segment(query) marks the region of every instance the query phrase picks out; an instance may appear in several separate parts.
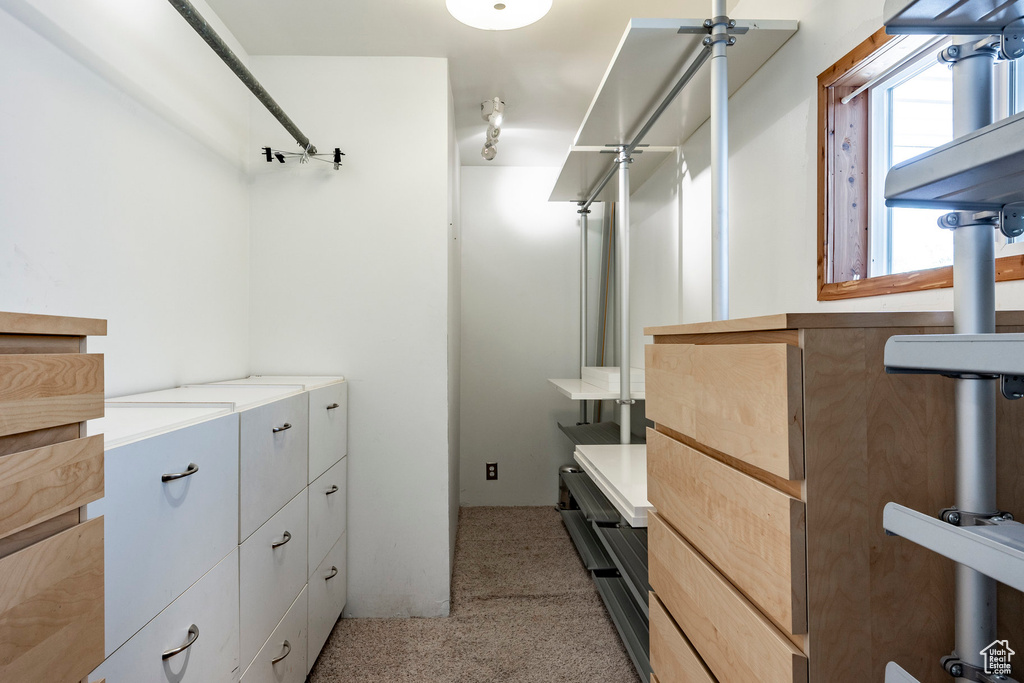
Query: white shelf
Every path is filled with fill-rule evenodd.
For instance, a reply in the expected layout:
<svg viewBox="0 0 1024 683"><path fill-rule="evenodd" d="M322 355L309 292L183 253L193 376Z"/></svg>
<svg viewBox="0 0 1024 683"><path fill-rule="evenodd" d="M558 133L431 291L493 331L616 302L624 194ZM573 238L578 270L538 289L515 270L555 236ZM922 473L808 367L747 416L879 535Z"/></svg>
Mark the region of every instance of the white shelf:
<svg viewBox="0 0 1024 683"><path fill-rule="evenodd" d="M146 403L173 406L177 404L194 404L198 403L229 404L234 411L241 411L269 403L283 398L302 393L302 385L277 386L216 385L196 385L156 391L108 399L106 403Z"/></svg>
<svg viewBox="0 0 1024 683"><path fill-rule="evenodd" d="M564 395L574 400L614 400L620 397L618 390L612 391L586 383L579 379L549 379L548 381L552 384ZM637 400L645 400L645 391L631 391L630 398Z"/></svg>
<svg viewBox="0 0 1024 683"><path fill-rule="evenodd" d="M921 683L894 662L889 662L886 667L885 672L885 683Z"/></svg>
<svg viewBox="0 0 1024 683"><path fill-rule="evenodd" d="M884 194L888 205L961 210L999 210L1004 204L1024 200L1024 112L997 122L894 166L886 177Z"/></svg>
<svg viewBox="0 0 1024 683"><path fill-rule="evenodd" d="M230 414L232 410L232 404L202 404L198 406L183 405L170 407L156 404L128 404L106 403L104 418L87 421L86 427L87 435L104 434L105 447L107 450Z"/></svg>
<svg viewBox="0 0 1024 683"><path fill-rule="evenodd" d="M581 445L576 448L574 458L609 500L632 527L647 527L647 512L653 508L647 499L647 454L646 445Z"/></svg>
<svg viewBox="0 0 1024 683"><path fill-rule="evenodd" d="M590 198L590 194L604 177L614 163L615 154L605 147L575 147L570 149L548 201L559 201L582 202ZM629 169L631 190L638 188L668 159L675 156L676 147L646 147L638 154L634 153ZM613 177L598 195L595 201L606 202L617 201L618 185Z"/></svg>
<svg viewBox="0 0 1024 683"><path fill-rule="evenodd" d="M1001 33L1002 29L1017 18L1024 17L1024 0L1012 2L965 2L961 0L886 0L883 12L883 23L890 34L987 35Z"/></svg>
<svg viewBox="0 0 1024 683"><path fill-rule="evenodd" d="M886 530L984 574L1019 591L1024 591L1024 524L1010 521L987 525L959 527L891 502L885 506L883 513L883 526Z"/></svg>
<svg viewBox="0 0 1024 683"><path fill-rule="evenodd" d="M214 382L201 385L184 385L188 386L233 385L261 385L266 386L297 385L308 391L340 383L345 381L344 376L304 376L290 375L286 376L278 375L252 375L245 378Z"/></svg>
<svg viewBox="0 0 1024 683"><path fill-rule="evenodd" d="M937 335L900 335L892 337L886 342L884 360L886 370L899 370L940 374L975 374L1024 375L1024 334L1008 333L973 335L959 334Z"/></svg>

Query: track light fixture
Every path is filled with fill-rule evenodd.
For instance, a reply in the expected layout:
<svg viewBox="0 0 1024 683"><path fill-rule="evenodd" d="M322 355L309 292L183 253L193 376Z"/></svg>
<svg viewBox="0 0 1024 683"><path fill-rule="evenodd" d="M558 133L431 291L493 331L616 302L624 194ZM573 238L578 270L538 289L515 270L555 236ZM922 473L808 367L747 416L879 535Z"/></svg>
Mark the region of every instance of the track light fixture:
<svg viewBox="0 0 1024 683"><path fill-rule="evenodd" d="M482 149L481 154L484 159L491 162L496 156L497 152L496 146L499 138L503 121L504 107L504 102L497 96L489 100L481 103L481 116L488 124L485 143Z"/></svg>

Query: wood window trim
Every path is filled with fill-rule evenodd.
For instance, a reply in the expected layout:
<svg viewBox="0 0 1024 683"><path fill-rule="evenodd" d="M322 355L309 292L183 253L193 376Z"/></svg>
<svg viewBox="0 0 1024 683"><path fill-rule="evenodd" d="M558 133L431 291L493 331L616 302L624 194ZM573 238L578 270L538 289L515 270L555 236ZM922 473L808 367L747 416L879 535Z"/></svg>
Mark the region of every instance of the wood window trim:
<svg viewBox="0 0 1024 683"><path fill-rule="evenodd" d="M863 93L838 110L837 104L840 99L894 64L921 45L921 36L887 36L883 27L818 76L818 153L817 298L820 302L953 287L953 270L951 266L867 278L868 255L867 244L869 210L867 121L868 115L867 94ZM1024 279L1024 256L1015 255L996 258L996 282ZM842 271L860 278L833 281L837 264ZM847 132L841 139L837 134L837 125Z"/></svg>

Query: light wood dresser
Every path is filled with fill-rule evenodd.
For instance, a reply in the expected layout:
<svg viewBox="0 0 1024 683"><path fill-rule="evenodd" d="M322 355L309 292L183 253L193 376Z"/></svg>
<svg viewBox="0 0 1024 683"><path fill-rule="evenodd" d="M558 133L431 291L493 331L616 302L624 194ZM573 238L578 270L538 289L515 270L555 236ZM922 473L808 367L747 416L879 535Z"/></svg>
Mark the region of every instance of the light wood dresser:
<svg viewBox="0 0 1024 683"><path fill-rule="evenodd" d="M84 421L104 415L103 356L85 353L86 337L106 334L106 321L0 312L0 681L27 683L62 683L82 680L104 657L104 584L103 519L83 522L82 506L103 497L103 436L84 438Z"/></svg>
<svg viewBox="0 0 1024 683"><path fill-rule="evenodd" d="M936 514L952 504L954 483L953 382L937 376L885 374L883 346L891 335L952 332L949 313L860 313L856 314L796 314L645 329L655 343L646 347L647 417L656 424L648 433L648 498L657 511L649 515L650 612L652 679L665 683L700 681L850 683L883 680L886 662L894 660L922 682L947 682L937 660L953 649L953 564L940 556L882 531L882 506L891 501ZM999 507L1024 515L1024 402L998 399ZM1024 644L1024 606L1020 593L999 587L999 638ZM1024 312L1003 312L996 317L1000 332L1024 332Z"/></svg>

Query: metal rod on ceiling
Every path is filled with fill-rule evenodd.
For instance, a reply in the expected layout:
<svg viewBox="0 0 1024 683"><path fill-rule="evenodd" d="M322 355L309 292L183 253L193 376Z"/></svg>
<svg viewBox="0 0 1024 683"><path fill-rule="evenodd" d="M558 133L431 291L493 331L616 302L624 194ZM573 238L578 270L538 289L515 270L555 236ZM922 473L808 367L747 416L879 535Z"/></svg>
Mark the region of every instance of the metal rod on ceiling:
<svg viewBox="0 0 1024 683"><path fill-rule="evenodd" d="M169 0L170 3L225 63L266 108L284 127L302 149L310 154L317 154L316 147L311 144L309 138L303 134L237 56L188 0Z"/></svg>

